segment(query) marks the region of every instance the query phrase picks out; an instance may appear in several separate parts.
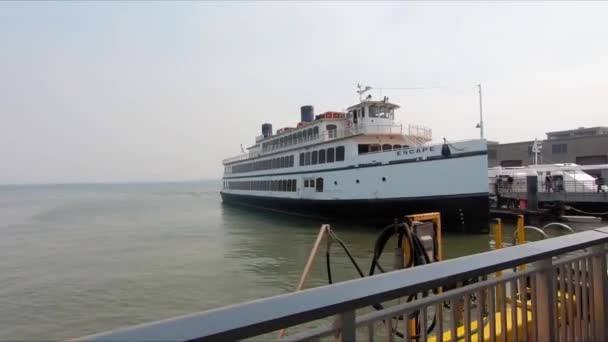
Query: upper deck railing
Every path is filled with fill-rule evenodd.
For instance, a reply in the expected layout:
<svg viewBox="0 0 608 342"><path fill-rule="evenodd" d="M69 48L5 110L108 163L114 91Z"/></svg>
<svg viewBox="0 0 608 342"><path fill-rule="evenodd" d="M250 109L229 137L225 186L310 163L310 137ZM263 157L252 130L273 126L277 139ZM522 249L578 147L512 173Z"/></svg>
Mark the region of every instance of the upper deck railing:
<svg viewBox="0 0 608 342"><path fill-rule="evenodd" d="M579 202L602 203L608 203L608 187L593 180L567 180L558 182L554 181L548 182L544 180L539 180L537 198L539 202ZM506 181L494 184L493 192L505 198L516 199L528 199L528 196L525 179L517 179L515 184L510 184Z"/></svg>
<svg viewBox="0 0 608 342"><path fill-rule="evenodd" d="M255 337L259 340L272 340L276 335L261 335L308 322L308 329L286 337L286 341L318 341L326 337L332 340L338 336L342 341L369 340L378 339L392 341L397 333L405 340L427 341L484 340L514 340L533 341L606 340L608 296L608 284L606 274L606 244L608 240L608 227L568 235L373 276L215 309L170 319L79 338L83 341L178 341L237 340ZM437 294L436 289L464 281L470 285ZM361 310L380 303L387 305L379 311ZM336 316L335 324L310 323ZM401 298L410 300L391 305L386 302ZM417 324L412 325L410 319L415 319ZM519 266L516 272L510 270Z"/></svg>
<svg viewBox="0 0 608 342"><path fill-rule="evenodd" d="M324 130L317 134L303 136L293 140L274 146L271 145L266 149L261 152L253 151L245 153L229 158L223 160L223 164L226 164L258 157L264 154L277 152L298 146L305 146L323 141L329 141L362 134L403 135L410 145L418 145L426 143L432 140L432 130L423 126L395 124L389 125L351 125L348 120L344 120L344 128L331 130Z"/></svg>

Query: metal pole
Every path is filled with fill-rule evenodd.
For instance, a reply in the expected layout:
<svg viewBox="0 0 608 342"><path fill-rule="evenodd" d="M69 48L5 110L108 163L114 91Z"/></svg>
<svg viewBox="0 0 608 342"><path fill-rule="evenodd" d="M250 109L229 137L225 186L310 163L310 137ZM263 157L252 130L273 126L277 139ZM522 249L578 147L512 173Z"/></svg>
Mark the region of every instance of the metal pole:
<svg viewBox="0 0 608 342"><path fill-rule="evenodd" d="M483 139L484 137L484 130L483 115L482 96L482 89L481 84L478 84L479 98L479 109L480 119L479 123L480 133L480 138Z"/></svg>

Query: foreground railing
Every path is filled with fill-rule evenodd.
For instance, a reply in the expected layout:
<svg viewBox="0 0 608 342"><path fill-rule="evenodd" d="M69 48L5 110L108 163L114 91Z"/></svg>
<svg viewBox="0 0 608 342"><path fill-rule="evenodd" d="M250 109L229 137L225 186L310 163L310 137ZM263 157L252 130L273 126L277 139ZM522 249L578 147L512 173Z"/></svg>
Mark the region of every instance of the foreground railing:
<svg viewBox="0 0 608 342"><path fill-rule="evenodd" d="M285 339L289 341L317 340L337 337L344 341L367 340L446 341L467 340L514 340L533 341L606 340L608 295L605 245L608 241L608 227L506 248L370 277L258 300L171 319L80 338L89 341L180 341L235 340L256 337L265 340L273 339L275 335L258 336L281 329L336 316L335 322L324 327L320 321L313 329L293 329ZM463 282L467 285L447 291L448 285ZM374 312L369 306L383 303L385 308ZM394 304L396 298L406 302ZM519 266L519 272L509 271Z"/></svg>

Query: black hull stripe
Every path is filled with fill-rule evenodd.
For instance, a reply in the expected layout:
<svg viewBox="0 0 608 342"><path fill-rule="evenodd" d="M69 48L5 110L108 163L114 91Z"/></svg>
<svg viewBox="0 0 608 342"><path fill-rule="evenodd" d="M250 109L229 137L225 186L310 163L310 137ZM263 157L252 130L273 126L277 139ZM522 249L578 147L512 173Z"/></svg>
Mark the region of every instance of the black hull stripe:
<svg viewBox="0 0 608 342"><path fill-rule="evenodd" d="M381 198L357 199L318 199L296 198L268 196L262 196L251 194L244 194L221 191L220 194L223 196L231 196L264 200L281 200L297 202L303 202L318 204L336 203L337 204L371 204L393 202L399 202L401 203L410 201L414 201L463 199L484 197L482 198L488 199L488 192L462 194L440 195L409 197Z"/></svg>
<svg viewBox="0 0 608 342"><path fill-rule="evenodd" d="M320 173L347 170L374 167L380 167L398 164L414 163L418 163L441 160L448 159L466 158L467 157L487 155L487 151L476 151L474 152L470 152L455 154L447 157L443 156L436 156L428 157L423 160L412 159L396 160L391 161L387 164L375 163L352 165L344 167L339 167L328 169L299 171L276 173L269 173L257 175L223 177L224 180L232 179L255 178L259 177L278 176L303 174Z"/></svg>
<svg viewBox="0 0 608 342"><path fill-rule="evenodd" d="M293 215L317 218L321 218L327 222L335 220L361 223L366 222L373 222L385 225L394 219L409 214L440 211L443 228L447 231L454 231L476 233L488 232L489 224L489 201L486 193L445 196L431 196L424 198L402 198L358 200L305 200L234 194L222 192L223 203L239 205Z"/></svg>

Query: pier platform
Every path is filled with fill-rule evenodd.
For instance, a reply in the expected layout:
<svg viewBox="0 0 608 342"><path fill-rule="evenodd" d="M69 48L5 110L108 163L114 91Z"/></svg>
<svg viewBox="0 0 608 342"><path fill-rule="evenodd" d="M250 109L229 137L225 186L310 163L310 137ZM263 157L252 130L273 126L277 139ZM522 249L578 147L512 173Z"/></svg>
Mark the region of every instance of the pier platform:
<svg viewBox="0 0 608 342"><path fill-rule="evenodd" d="M513 341L517 340L532 341L608 340L608 294L607 261L608 227L516 245L492 251L315 288L247 302L145 324L78 338L78 341L221 341L249 339L275 340L278 330L289 327L288 334L279 341L356 341L360 340L451 341ZM445 285L463 283L467 284L454 289ZM378 310L370 309L380 303L384 306Z"/></svg>

